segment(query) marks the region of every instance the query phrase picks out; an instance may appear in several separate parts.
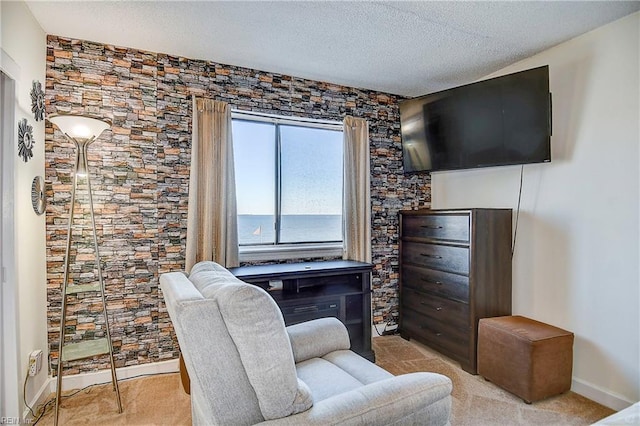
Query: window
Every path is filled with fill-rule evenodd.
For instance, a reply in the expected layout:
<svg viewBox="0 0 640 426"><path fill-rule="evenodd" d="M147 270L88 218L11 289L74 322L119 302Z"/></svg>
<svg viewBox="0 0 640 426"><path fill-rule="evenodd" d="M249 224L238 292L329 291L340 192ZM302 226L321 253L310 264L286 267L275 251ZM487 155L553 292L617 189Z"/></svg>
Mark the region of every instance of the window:
<svg viewBox="0 0 640 426"><path fill-rule="evenodd" d="M325 255L321 248L341 248L342 234L343 146L342 124L310 121L298 121L286 118L239 113L234 113L232 122L238 221L238 237L241 255L251 252L268 252L274 259L274 251L285 250L296 252L299 257L301 249L313 248L317 255Z"/></svg>

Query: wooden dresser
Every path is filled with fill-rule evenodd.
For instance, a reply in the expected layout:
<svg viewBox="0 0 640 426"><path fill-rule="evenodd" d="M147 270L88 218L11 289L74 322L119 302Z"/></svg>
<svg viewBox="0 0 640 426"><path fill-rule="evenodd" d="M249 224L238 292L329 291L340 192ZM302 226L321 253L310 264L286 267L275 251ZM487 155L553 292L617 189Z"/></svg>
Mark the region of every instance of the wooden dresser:
<svg viewBox="0 0 640 426"><path fill-rule="evenodd" d="M459 362L465 371L476 374L478 322L480 318L507 315L511 314L512 286L511 244L512 214L511 209L476 209L434 210L424 209L400 212L400 335L406 339L413 338Z"/></svg>

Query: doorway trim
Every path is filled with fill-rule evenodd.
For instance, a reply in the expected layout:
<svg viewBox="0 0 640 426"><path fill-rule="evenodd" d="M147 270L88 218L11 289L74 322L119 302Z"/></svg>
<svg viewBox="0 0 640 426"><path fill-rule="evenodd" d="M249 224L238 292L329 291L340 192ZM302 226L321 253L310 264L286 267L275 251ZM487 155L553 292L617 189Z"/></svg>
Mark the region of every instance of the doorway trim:
<svg viewBox="0 0 640 426"><path fill-rule="evenodd" d="M16 96L20 73L20 68L4 50L0 48L0 86L0 119L2 131L0 135L1 155L0 159L2 167L0 175L1 198L0 203L2 214L0 233L1 240L0 251L0 304L2 311L0 318L0 340L3 349L0 355L0 381L1 385L0 402L0 413L5 417L21 419L20 388L20 378L18 320L18 302L15 248L15 201L14 197L15 175L15 121L17 100Z"/></svg>

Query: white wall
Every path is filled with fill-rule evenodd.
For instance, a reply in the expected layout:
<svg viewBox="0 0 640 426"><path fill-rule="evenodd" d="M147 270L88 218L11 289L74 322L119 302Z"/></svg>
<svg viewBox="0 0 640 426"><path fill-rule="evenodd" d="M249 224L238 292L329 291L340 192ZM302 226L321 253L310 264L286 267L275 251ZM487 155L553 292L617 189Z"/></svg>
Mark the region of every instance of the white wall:
<svg viewBox="0 0 640 426"><path fill-rule="evenodd" d="M44 121L36 122L31 111L31 95L32 81L37 80L42 82L44 91L46 51L46 35L23 2L10 2L0 1L1 25L0 48L19 66L19 76L16 82L16 110L15 137L17 141L17 122L25 117L32 127L35 143L33 150L33 158L26 163L18 157L17 142L14 151L15 155L14 198L15 204L15 233L16 281L8 284L17 286L18 330L20 341L16 342L19 352L18 356L20 377L19 389L22 394L22 385L27 373L29 353L37 348L43 351L43 368L36 377L30 378L27 388L27 399L29 403L39 393L47 380L48 361L46 314L45 216L36 216L31 205L31 182L36 175L44 176ZM16 349L2 347L3 352Z"/></svg>
<svg viewBox="0 0 640 426"><path fill-rule="evenodd" d="M550 69L550 87L553 99L552 163L525 166L521 211L513 267L513 311L575 332L573 390L618 410L640 398L640 371L639 214L640 74L639 41L640 13L636 13L529 58L490 76L496 76L548 64ZM517 205L520 165L468 171L433 173L432 178L432 208L473 207L509 207L515 209Z"/></svg>

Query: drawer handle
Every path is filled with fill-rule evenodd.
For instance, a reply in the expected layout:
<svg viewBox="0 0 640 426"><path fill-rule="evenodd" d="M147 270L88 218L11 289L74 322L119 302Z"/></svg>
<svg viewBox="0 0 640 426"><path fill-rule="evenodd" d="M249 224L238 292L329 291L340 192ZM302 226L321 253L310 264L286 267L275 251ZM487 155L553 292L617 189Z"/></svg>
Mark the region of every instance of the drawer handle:
<svg viewBox="0 0 640 426"><path fill-rule="evenodd" d="M444 334L440 332L434 332L433 334L437 337L440 337ZM428 327L424 326L420 326L419 328L424 330L428 330Z"/></svg>
<svg viewBox="0 0 640 426"><path fill-rule="evenodd" d="M422 228L431 229L441 229L444 227L442 226L426 225L421 225Z"/></svg>
<svg viewBox="0 0 640 426"><path fill-rule="evenodd" d="M420 255L425 257L437 259L442 259L442 256L429 254L423 253L420 254Z"/></svg>
<svg viewBox="0 0 640 426"><path fill-rule="evenodd" d="M428 283L433 283L439 286L443 285L443 282L439 281L431 281L430 279L423 277L422 276L421 280Z"/></svg>
<svg viewBox="0 0 640 426"><path fill-rule="evenodd" d="M427 306L428 306L428 302L422 301L421 300L420 305ZM443 308L441 307L436 307L435 310L438 311L442 311Z"/></svg>

